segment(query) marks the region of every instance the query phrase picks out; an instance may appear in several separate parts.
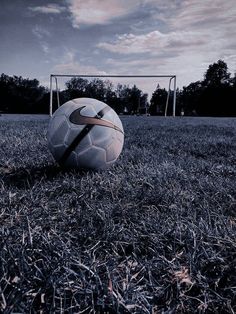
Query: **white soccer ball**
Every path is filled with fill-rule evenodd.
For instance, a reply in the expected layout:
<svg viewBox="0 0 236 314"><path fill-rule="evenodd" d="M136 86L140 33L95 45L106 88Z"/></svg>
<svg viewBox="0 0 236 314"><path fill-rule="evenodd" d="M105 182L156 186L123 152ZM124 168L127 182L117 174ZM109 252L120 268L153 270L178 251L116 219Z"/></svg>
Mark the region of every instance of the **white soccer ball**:
<svg viewBox="0 0 236 314"><path fill-rule="evenodd" d="M77 98L67 102L58 108L54 113L50 120L47 134L48 146L53 156L58 163L63 166L75 168L90 169L98 170L99 169L105 169L116 161L122 150L124 139L124 132L122 124L117 114L113 109L103 102L90 98Z"/></svg>

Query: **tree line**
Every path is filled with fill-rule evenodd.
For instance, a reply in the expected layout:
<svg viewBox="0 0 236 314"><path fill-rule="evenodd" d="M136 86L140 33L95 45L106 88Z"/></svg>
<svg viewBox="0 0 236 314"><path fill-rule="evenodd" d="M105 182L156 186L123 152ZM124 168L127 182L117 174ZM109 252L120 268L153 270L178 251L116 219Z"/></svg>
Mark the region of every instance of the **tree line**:
<svg viewBox="0 0 236 314"><path fill-rule="evenodd" d="M144 92L135 85L131 86L124 84L125 85L118 83L115 87L113 83L108 80L103 81L103 80L96 78L90 81L86 79L82 78L73 78L66 83L66 89L60 93L60 98L63 103L68 100L81 97L85 97L94 98L98 100L102 101L108 104L118 113L136 114L140 113L143 108L148 108L148 94Z"/></svg>
<svg viewBox="0 0 236 314"><path fill-rule="evenodd" d="M211 116L236 116L236 74L232 77L228 70L227 64L224 61L220 60L219 61L210 65L207 70L202 81L193 82L178 92L178 108L183 110L186 114L190 115Z"/></svg>
<svg viewBox="0 0 236 314"><path fill-rule="evenodd" d="M11 113L42 113L48 110L49 94L49 90L41 85L37 79L26 79L21 77L15 76L9 76L5 74L1 74L0 79L0 112Z"/></svg>
<svg viewBox="0 0 236 314"><path fill-rule="evenodd" d="M236 75L232 77L228 70L227 64L222 60L218 60L217 62L210 65L205 73L202 81L193 82L181 89L177 89L176 114L181 115L218 116L236 116ZM149 113L152 115L164 115L166 108L166 103L168 91L158 85L152 94L149 102L148 95L135 85L131 86L124 84L117 84L116 86L108 80L104 81L98 78L90 80L82 78L73 78L65 83L65 89L59 92L60 100L61 104L71 99L81 97L90 97L103 101L111 106L117 113L130 114L140 114ZM26 79L21 77L2 74L0 77L0 112L11 113L48 113L50 93L48 88L41 86L37 79ZM169 103L167 113L169 116L172 112L173 90L169 95Z"/></svg>
<svg viewBox="0 0 236 314"><path fill-rule="evenodd" d="M236 74L232 77L228 70L227 64L222 60L218 60L217 62L210 65L204 75L203 80L190 83L188 86L184 86L183 89L177 89L176 115L177 115L214 116L236 116ZM167 92L166 88L162 89L158 85L151 98L149 110L151 114L158 114L163 115L165 111ZM168 106L168 114L171 114L172 107ZM170 95L170 101L172 104L173 91Z"/></svg>

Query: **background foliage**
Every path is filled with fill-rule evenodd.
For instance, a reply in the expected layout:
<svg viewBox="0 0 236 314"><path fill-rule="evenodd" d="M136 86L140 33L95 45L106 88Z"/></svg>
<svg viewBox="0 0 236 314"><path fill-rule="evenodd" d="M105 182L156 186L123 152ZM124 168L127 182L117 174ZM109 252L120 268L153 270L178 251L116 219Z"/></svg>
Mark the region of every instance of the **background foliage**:
<svg viewBox="0 0 236 314"><path fill-rule="evenodd" d="M227 64L224 61L220 60L210 65L207 70L202 81L192 82L188 86L184 86L181 90L177 89L177 100L176 111L177 115L183 114L188 115L211 116L236 116L236 76L232 77L228 70ZM106 102L119 113L132 114L142 114L148 111L152 115L164 115L167 96L167 90L157 85L150 98L150 103L148 103L148 95L135 85L132 86L119 84L115 86L108 80L104 81L98 78L91 81L83 78L73 78L66 83L66 88L60 92L61 104L76 97L91 97ZM49 90L39 84L39 81L35 79L31 80L15 76L11 77L3 73L0 78L0 111L11 113L48 113L49 101ZM170 95L169 104L172 103L173 95L173 91ZM168 109L168 114L171 114L171 105Z"/></svg>

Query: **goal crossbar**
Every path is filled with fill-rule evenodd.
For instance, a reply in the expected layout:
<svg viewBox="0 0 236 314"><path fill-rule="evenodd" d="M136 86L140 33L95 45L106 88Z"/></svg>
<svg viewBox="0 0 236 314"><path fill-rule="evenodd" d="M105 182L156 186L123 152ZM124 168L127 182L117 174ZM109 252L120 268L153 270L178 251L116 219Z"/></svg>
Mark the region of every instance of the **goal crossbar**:
<svg viewBox="0 0 236 314"><path fill-rule="evenodd" d="M173 117L175 117L176 105L176 75L124 75L99 75L77 74L51 74L50 77L50 116L52 116L53 106L53 79L54 77L56 87L57 103L58 107L60 106L59 95L58 83L57 78L62 77L69 77L74 78L72 77L91 78L169 78L169 85L166 103L165 110L165 117L167 114L167 110L169 99L171 88L171 83L173 79L174 81L173 96L173 114L172 112Z"/></svg>

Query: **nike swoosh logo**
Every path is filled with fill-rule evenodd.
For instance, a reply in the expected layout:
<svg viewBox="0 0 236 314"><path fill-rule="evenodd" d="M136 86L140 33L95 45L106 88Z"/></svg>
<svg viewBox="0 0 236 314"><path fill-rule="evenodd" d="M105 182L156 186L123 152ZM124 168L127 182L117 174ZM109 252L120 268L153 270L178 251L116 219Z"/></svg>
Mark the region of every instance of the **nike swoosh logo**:
<svg viewBox="0 0 236 314"><path fill-rule="evenodd" d="M109 121L105 120L102 119L102 117L109 109L110 111L110 107L108 106L101 110L96 116L92 117L85 116L81 114L81 110L87 107L85 106L83 106L73 111L69 117L69 121L74 124L81 125L97 125L111 128L123 133L123 132L120 128Z"/></svg>

